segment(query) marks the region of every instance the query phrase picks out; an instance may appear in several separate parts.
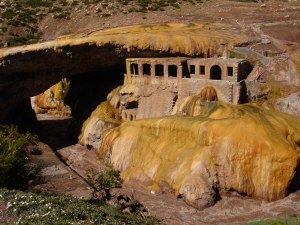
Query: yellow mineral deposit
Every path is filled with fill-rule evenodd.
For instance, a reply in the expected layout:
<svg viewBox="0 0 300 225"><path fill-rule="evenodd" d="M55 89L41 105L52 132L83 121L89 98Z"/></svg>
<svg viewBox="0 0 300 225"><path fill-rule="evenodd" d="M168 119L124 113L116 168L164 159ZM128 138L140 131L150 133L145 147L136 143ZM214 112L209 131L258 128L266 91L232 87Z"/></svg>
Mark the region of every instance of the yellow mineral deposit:
<svg viewBox="0 0 300 225"><path fill-rule="evenodd" d="M49 113L53 113L55 114L59 112L68 115L70 114L69 110L64 104L64 99L68 91L69 87L69 83L67 79L63 79L63 80L54 85L48 89L44 92L40 94L35 97L35 103L34 110L38 113L45 111Z"/></svg>
<svg viewBox="0 0 300 225"><path fill-rule="evenodd" d="M216 191L221 192L233 190L246 195L267 200L274 200L284 197L293 178L299 161L300 125L299 118L271 110L267 110L251 104L239 105L234 105L218 102L201 102L202 96L192 96L187 99L180 108L181 112L174 116L126 122L108 132L100 149L100 155L108 157L115 168L121 171L121 175L125 182L135 180L139 181L150 190L158 191L169 190L181 195L189 205L199 208L203 208L215 204Z"/></svg>
<svg viewBox="0 0 300 225"><path fill-rule="evenodd" d="M220 44L224 43L228 43L228 48L231 49L233 45L239 43L247 41L249 39L242 34L233 36L229 30L221 29L221 25L217 24L195 23L185 24L175 24L153 25L139 25L95 31L87 34L68 35L52 41L30 45L4 49L0 49L0 59L6 56L23 53L49 49L56 49L58 52L60 48L67 46L75 46L87 44L101 46L108 44L118 45L125 48L129 51L135 48L142 50L148 49L150 50L169 51L172 53L180 53L188 55L193 55L200 54L213 56L217 53L221 57L223 50Z"/></svg>
<svg viewBox="0 0 300 225"><path fill-rule="evenodd" d="M107 96L107 101L103 102L93 111L91 115L84 123L81 130L81 134L79 137L79 143L86 146L91 144L89 140L89 137L90 133L95 133L95 131L100 129L103 131L110 128L114 127L120 124L121 123L119 114L119 110L117 107L118 103L120 102L119 97L119 92L121 88L122 87L119 87L115 89Z"/></svg>

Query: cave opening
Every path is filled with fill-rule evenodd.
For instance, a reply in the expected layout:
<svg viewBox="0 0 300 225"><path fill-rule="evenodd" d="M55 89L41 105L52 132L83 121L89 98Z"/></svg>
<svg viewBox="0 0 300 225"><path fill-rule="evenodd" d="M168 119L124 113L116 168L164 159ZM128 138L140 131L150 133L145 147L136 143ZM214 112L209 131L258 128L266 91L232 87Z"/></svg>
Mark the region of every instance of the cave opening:
<svg viewBox="0 0 300 225"><path fill-rule="evenodd" d="M100 103L106 100L108 94L115 88L123 84L125 69L125 64L120 64L103 68L94 72L68 76L42 93L30 99L39 123L38 132L41 140L47 144L55 150L57 150L77 143L83 123L91 114Z"/></svg>

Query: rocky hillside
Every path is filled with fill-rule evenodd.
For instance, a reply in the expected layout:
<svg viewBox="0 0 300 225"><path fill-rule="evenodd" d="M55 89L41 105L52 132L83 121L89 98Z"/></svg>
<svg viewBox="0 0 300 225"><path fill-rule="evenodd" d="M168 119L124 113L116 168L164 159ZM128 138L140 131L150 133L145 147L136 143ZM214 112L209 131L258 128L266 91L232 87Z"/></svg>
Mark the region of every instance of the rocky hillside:
<svg viewBox="0 0 300 225"><path fill-rule="evenodd" d="M116 15L124 15L134 13L139 13L144 14L148 12L166 11L178 9L183 5L195 5L203 2L200 0L159 0L117 0L113 1L103 0L86 0L82 1L74 0L64 0L60 1L56 0L52 1L42 0L18 0L16 1L8 0L1 1L0 16L0 46L13 46L33 43L46 38L43 31L43 28L48 26L52 23L57 24L65 24L74 23L81 17L85 17L86 19L85 23L99 19L106 18ZM65 28L56 27L59 30L64 30ZM65 32L71 32L69 29L69 31L65 30Z"/></svg>

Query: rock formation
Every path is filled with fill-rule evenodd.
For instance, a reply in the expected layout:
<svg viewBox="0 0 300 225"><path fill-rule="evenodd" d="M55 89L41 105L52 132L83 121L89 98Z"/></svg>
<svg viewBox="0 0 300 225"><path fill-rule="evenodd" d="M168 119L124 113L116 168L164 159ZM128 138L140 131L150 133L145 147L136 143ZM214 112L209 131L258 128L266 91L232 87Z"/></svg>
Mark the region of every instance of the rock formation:
<svg viewBox="0 0 300 225"><path fill-rule="evenodd" d="M289 96L277 99L275 103L275 109L280 111L285 112L289 114L300 116L300 92L299 92L289 95Z"/></svg>
<svg viewBox="0 0 300 225"><path fill-rule="evenodd" d="M79 143L88 147L92 147L96 149L99 149L102 140L106 130L108 130L117 126L121 123L118 106L120 103L120 99L119 94L121 87L118 87L111 92L108 96L107 101L103 102L94 110L89 118L84 122L82 127L81 134L79 137Z"/></svg>
<svg viewBox="0 0 300 225"><path fill-rule="evenodd" d="M64 100L69 88L69 81L66 79L64 79L48 89L44 92L38 95L31 98L32 104L32 106L36 113L46 113L53 114L66 115L70 115L70 109L69 107L65 105Z"/></svg>
<svg viewBox="0 0 300 225"><path fill-rule="evenodd" d="M249 41L247 37L241 34L232 35L231 30L223 30L216 24L194 23L196 24L170 24L146 26L142 25L110 29L97 31L81 34L65 36L55 40L31 45L9 48L0 49L0 80L1 84L0 89L1 103L7 106L0 113L0 121L5 122L6 118L11 112L13 108L25 99L43 92L63 78L75 75L84 75L88 73L100 71L107 67L114 67L125 64L125 58L132 57L166 56L177 55L203 56L207 57L217 55L221 56L223 48L220 44L227 42L229 49L234 45L242 42ZM108 76L123 76L123 74L102 74Z"/></svg>
<svg viewBox="0 0 300 225"><path fill-rule="evenodd" d="M202 96L191 96L186 99L180 108L180 112L186 115L177 115L166 117L141 120L126 122L106 133L100 149L100 155L104 156L113 164L115 168L121 171L121 175L125 182L138 181L150 190L158 192L173 192L177 195L183 197L188 204L200 209L213 205L216 201L219 194L229 191L235 191L241 194L270 201L286 196L299 164L300 122L299 118L278 112L265 110L257 106L249 104L236 106L218 102L201 102Z"/></svg>

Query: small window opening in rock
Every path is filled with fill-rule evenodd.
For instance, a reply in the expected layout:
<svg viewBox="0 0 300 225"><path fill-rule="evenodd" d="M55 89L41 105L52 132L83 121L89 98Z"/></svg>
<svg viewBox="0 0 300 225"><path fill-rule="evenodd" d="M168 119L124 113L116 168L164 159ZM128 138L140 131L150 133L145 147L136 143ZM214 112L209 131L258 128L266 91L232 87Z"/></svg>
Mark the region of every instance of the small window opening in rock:
<svg viewBox="0 0 300 225"><path fill-rule="evenodd" d="M130 66L130 68L131 74L138 75L138 64L134 63L133 62Z"/></svg>
<svg viewBox="0 0 300 225"><path fill-rule="evenodd" d="M155 66L155 75L158 76L164 76L164 66L160 64L156 65Z"/></svg>
<svg viewBox="0 0 300 225"><path fill-rule="evenodd" d="M205 75L205 66L204 65L200 65L199 71L200 69L200 75Z"/></svg>
<svg viewBox="0 0 300 225"><path fill-rule="evenodd" d="M130 120L133 120L133 115L130 115Z"/></svg>
<svg viewBox="0 0 300 225"><path fill-rule="evenodd" d="M229 76L233 76L233 67L227 67L227 75Z"/></svg>
<svg viewBox="0 0 300 225"><path fill-rule="evenodd" d="M151 65L149 64L143 64L143 74L146 75L151 75Z"/></svg>
<svg viewBox="0 0 300 225"><path fill-rule="evenodd" d="M195 65L190 65L190 74L195 74Z"/></svg>
<svg viewBox="0 0 300 225"><path fill-rule="evenodd" d="M168 68L168 76L171 77L177 77L177 66L175 65L169 65Z"/></svg>

